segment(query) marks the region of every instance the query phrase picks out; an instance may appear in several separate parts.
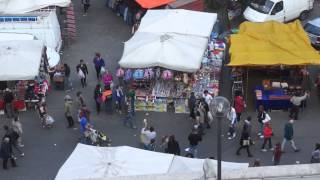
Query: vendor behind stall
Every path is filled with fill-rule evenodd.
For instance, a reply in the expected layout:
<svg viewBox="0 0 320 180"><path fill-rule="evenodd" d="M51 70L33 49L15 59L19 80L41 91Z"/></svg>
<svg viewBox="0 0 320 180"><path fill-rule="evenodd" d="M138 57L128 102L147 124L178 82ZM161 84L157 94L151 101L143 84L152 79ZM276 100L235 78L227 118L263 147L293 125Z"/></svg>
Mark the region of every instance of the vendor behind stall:
<svg viewBox="0 0 320 180"><path fill-rule="evenodd" d="M14 111L13 104L14 96L12 92L9 88L6 88L5 90L4 99L5 107L4 111L5 109L5 114L6 114L8 118L13 118L14 116Z"/></svg>

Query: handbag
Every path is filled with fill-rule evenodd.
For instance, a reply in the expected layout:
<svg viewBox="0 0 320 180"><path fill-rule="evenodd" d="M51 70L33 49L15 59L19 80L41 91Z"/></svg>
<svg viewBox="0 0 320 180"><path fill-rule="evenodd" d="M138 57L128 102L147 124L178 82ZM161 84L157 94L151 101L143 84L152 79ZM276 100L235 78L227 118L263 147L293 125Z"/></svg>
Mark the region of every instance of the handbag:
<svg viewBox="0 0 320 180"><path fill-rule="evenodd" d="M105 67L103 65L100 70L100 74L103 75L106 71Z"/></svg>
<svg viewBox="0 0 320 180"><path fill-rule="evenodd" d="M243 140L242 145L245 146L249 146L250 144L250 140Z"/></svg>
<svg viewBox="0 0 320 180"><path fill-rule="evenodd" d="M78 74L78 76L80 79L85 78L85 75L81 69L79 69Z"/></svg>

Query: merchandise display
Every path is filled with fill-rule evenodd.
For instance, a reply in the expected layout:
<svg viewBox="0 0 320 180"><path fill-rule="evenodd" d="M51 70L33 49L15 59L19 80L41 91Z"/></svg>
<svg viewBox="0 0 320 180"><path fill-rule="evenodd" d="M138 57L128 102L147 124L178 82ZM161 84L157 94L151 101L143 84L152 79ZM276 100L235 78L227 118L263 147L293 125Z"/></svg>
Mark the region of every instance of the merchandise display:
<svg viewBox="0 0 320 180"><path fill-rule="evenodd" d="M145 111L166 112L169 105L173 104L175 113L189 113L188 104L188 98L191 92L195 92L195 95L199 98L201 97L205 89L213 96L217 96L219 92L219 84L222 62L224 58L225 50L226 46L224 42L216 39L211 39L208 44L208 48L204 54L201 67L196 73L188 73L170 70L158 67L143 69L131 69L126 70L125 77L127 81L132 80L131 87L136 91L136 104L135 109L138 111Z"/></svg>

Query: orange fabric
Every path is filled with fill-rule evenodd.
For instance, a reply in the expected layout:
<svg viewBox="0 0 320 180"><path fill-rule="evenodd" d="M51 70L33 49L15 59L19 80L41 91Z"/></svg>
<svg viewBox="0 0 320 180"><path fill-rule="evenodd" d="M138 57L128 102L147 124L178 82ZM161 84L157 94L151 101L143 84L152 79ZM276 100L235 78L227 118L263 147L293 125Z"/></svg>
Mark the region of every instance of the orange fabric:
<svg viewBox="0 0 320 180"><path fill-rule="evenodd" d="M107 90L102 93L102 99L104 103L106 99L106 98L112 95L112 91L111 90Z"/></svg>
<svg viewBox="0 0 320 180"><path fill-rule="evenodd" d="M148 9L158 7L162 5L164 5L168 4L172 2L175 2L175 0L137 0L135 1L141 5L141 7Z"/></svg>

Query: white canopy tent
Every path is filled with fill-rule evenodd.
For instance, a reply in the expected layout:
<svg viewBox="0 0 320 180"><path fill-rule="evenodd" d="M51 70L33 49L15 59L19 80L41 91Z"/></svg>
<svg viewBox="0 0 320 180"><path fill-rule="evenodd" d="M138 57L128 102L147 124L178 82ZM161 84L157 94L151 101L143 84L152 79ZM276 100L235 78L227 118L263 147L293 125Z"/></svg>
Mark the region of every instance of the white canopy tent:
<svg viewBox="0 0 320 180"><path fill-rule="evenodd" d="M60 169L55 179L58 180L84 180L93 179L97 180L102 179L107 179L113 177L134 176L139 175L162 174L181 172L191 172L201 171L204 161L203 159L191 159L182 157L178 157L173 155L144 150L126 146L114 147L98 147L80 144L78 144L74 151ZM244 169L248 168L248 163L229 163L223 162L222 166L225 170ZM215 164L215 159L211 161Z"/></svg>
<svg viewBox="0 0 320 180"><path fill-rule="evenodd" d="M0 14L20 14L33 11L50 6L52 6L67 7L71 2L71 0L0 0Z"/></svg>
<svg viewBox="0 0 320 180"><path fill-rule="evenodd" d="M214 25L217 19L217 14L180 9L167 9L165 10L148 10L144 17L143 17L139 26L138 32L161 33L176 33L185 35L189 35L205 37L209 37L212 31Z"/></svg>
<svg viewBox="0 0 320 180"><path fill-rule="evenodd" d="M36 78L34 77L38 75L42 56L44 46L42 41L34 40L24 40L22 41L0 41L0 81L26 80L30 80Z"/></svg>
<svg viewBox="0 0 320 180"><path fill-rule="evenodd" d="M0 42L3 41L9 41L20 40L18 41L24 40L28 40L29 42L32 40L36 40L36 39L33 35L29 34L21 33L1 33L0 31ZM52 67L56 66L60 61L60 55L53 49L49 47L47 47L46 53L47 55L49 66Z"/></svg>
<svg viewBox="0 0 320 180"><path fill-rule="evenodd" d="M50 11L52 12L45 12L37 14L27 14L19 16L18 17L32 17L36 18L36 21L23 21L1 22L0 25L0 33L14 33L27 34L31 34L36 37L36 39L42 40L46 46L56 50L57 52L60 50L62 43L60 28L60 27L57 16L55 11ZM17 16L3 16L6 17L15 17Z"/></svg>
<svg viewBox="0 0 320 180"><path fill-rule="evenodd" d="M121 67L128 68L141 68L154 67L158 66L174 70L186 72L195 72L200 68L203 54L207 46L207 38L192 36L187 36L171 33L164 33L160 34L148 33L137 32L130 40L125 43L124 51L121 59L119 63Z"/></svg>

